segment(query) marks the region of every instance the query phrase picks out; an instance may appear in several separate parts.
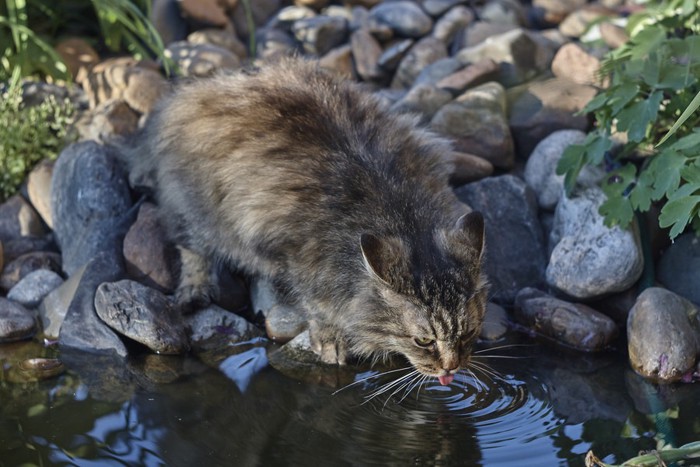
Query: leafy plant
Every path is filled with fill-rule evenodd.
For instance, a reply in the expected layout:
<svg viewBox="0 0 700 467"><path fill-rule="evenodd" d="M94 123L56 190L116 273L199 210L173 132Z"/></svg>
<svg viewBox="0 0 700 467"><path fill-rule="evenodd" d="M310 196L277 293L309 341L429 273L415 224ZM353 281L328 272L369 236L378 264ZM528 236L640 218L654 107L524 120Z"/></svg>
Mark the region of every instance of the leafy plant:
<svg viewBox="0 0 700 467"><path fill-rule="evenodd" d="M599 208L609 226L618 225L625 227L631 222L635 211L646 212L655 201L662 205L659 220L660 227L670 227L670 237L675 238L690 224L700 234L700 121L697 111L700 101L700 5L694 0L666 0L629 19L628 27L631 41L608 54L602 65L601 72L611 76L611 85L589 102L584 111L595 114L596 127L582 144L569 146L559 163L557 173L565 175L565 188L570 192L574 186L579 172L584 165L603 165L610 174L602 184L608 200Z"/></svg>
<svg viewBox="0 0 700 467"><path fill-rule="evenodd" d="M50 96L40 104L33 106L26 106L23 100L21 87L17 86L8 89L2 93L0 101L0 202L15 193L30 170L42 159L54 159L70 138L69 129L73 121L74 109L69 100L59 102L54 96Z"/></svg>

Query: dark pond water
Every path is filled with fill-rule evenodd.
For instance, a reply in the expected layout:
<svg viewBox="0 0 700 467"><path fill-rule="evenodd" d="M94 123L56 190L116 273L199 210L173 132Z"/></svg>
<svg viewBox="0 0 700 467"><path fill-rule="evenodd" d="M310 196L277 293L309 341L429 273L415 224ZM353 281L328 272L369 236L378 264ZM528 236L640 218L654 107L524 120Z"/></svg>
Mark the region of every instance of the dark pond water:
<svg viewBox="0 0 700 467"><path fill-rule="evenodd" d="M377 371L341 369L299 372L301 379L285 375L267 364L271 349L258 345L243 346L226 356L182 357L143 355L126 363L89 355L61 354L68 370L59 376L40 382L23 382L17 359L53 354L36 343L0 346L0 362L4 363L0 381L0 465L171 465L175 466L382 465L584 466L584 455L589 449L606 462L619 463L643 450L655 448L659 439L679 445L700 439L700 385L653 386L630 372L622 351L591 357L528 341L528 345L484 350L477 359L485 370L462 374L447 388L435 381L403 380L388 386L409 371L398 371L377 377Z"/></svg>

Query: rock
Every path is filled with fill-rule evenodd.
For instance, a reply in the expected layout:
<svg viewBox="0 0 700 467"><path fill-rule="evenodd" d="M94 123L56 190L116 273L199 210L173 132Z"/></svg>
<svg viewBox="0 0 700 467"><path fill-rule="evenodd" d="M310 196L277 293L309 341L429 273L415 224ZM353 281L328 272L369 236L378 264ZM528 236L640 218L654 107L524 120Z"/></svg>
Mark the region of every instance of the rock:
<svg viewBox="0 0 700 467"><path fill-rule="evenodd" d="M516 29L498 35L492 36L475 46L464 48L455 55L462 63L466 64L478 62L485 59L491 59L499 64L499 69L498 81L507 88L523 83L548 70L555 52L555 47L536 33L520 29Z"/></svg>
<svg viewBox="0 0 700 467"><path fill-rule="evenodd" d="M471 23L465 28L459 32L454 43L453 48L458 51L467 48L478 46L488 39L499 36L519 28L515 25L506 23L494 23L482 21L476 21Z"/></svg>
<svg viewBox="0 0 700 467"><path fill-rule="evenodd" d="M99 60L99 55L95 50L88 42L81 38L75 37L71 37L62 40L57 43L54 48L65 64L74 80L78 79L79 76L87 74L88 70L94 66Z"/></svg>
<svg viewBox="0 0 700 467"><path fill-rule="evenodd" d="M195 22L220 27L224 27L230 22L225 11L217 0L179 0L180 10L185 17L197 21Z"/></svg>
<svg viewBox="0 0 700 467"><path fill-rule="evenodd" d="M500 339L508 332L508 316L506 310L502 307L496 304L489 302L487 305L483 323L480 333L479 338L488 341L495 341Z"/></svg>
<svg viewBox="0 0 700 467"><path fill-rule="evenodd" d="M452 8L436 22L431 35L449 46L453 42L459 31L463 30L474 21L474 14L472 10L462 5L459 5Z"/></svg>
<svg viewBox="0 0 700 467"><path fill-rule="evenodd" d="M390 27L400 36L412 38L419 38L429 33L433 25L432 19L417 5L410 1L401 0L397 1L381 3L375 7L370 11L370 17Z"/></svg>
<svg viewBox="0 0 700 467"><path fill-rule="evenodd" d="M430 15L434 17L439 17L449 10L454 8L463 3L465 3L464 0L424 0L421 5L424 11Z"/></svg>
<svg viewBox="0 0 700 467"><path fill-rule="evenodd" d="M51 194L55 236L63 256L63 269L69 276L93 258L99 252L108 250L116 252L122 249L121 242L134 213L130 212L131 197L125 172L115 155L105 147L93 142L81 142L69 146L62 151L55 165Z"/></svg>
<svg viewBox="0 0 700 467"><path fill-rule="evenodd" d="M241 66L240 58L233 53L226 49L212 44L194 44L184 41L177 41L169 44L165 50L164 54L175 62L184 76L196 76L201 77L210 76L218 70L230 69L237 69Z"/></svg>
<svg viewBox="0 0 700 467"><path fill-rule="evenodd" d="M559 30L566 36L577 38L583 35L593 23L607 17L618 17L617 13L613 10L597 4L592 3L584 6L571 13L563 20L559 26Z"/></svg>
<svg viewBox="0 0 700 467"><path fill-rule="evenodd" d="M140 207L136 221L131 227L124 238L123 247L126 269L129 277L150 287L165 293L171 293L177 285L177 280L175 276L176 251L172 244L167 243L164 231L158 218L158 210L156 206L150 203L144 203Z"/></svg>
<svg viewBox="0 0 700 467"><path fill-rule="evenodd" d="M43 269L55 272L60 272L61 268L61 255L51 252L31 252L20 256L6 265L0 277L0 289L9 290L29 274L35 271Z"/></svg>
<svg viewBox="0 0 700 467"><path fill-rule="evenodd" d="M321 56L330 50L344 43L348 34L348 22L345 18L325 16L314 16L316 17L300 20L295 22L292 27L293 34L302 45L306 53L318 56Z"/></svg>
<svg viewBox="0 0 700 467"><path fill-rule="evenodd" d="M429 84L420 84L415 86L403 97L398 101L392 105L391 110L396 112L413 113L417 113L423 122L428 123L440 108L452 100L452 96L450 92L439 89L433 85Z"/></svg>
<svg viewBox="0 0 700 467"><path fill-rule="evenodd" d="M453 152L448 156L451 160L453 167L449 180L450 184L454 186L458 186L477 181L492 175L494 168L490 162L480 157L471 154L458 152Z"/></svg>
<svg viewBox="0 0 700 467"><path fill-rule="evenodd" d="M517 26L526 26L527 21L525 12L521 3L515 0L493 0L495 1L486 2L479 12L479 16L481 20L496 24L505 24Z"/></svg>
<svg viewBox="0 0 700 467"><path fill-rule="evenodd" d="M353 54L351 48L351 46L346 44L331 50L319 59L319 66L323 68L331 71L339 75L348 79L352 79L356 76L353 67Z"/></svg>
<svg viewBox="0 0 700 467"><path fill-rule="evenodd" d="M536 9L542 11L542 17L547 23L554 24L559 24L571 13L586 4L586 0L533 0L532 6Z"/></svg>
<svg viewBox="0 0 700 467"><path fill-rule="evenodd" d="M137 130L139 122L139 114L134 110L124 101L119 99L102 102L93 110L84 114L77 123L77 127L80 135L80 140L92 141L104 143L111 143L123 138L127 138Z"/></svg>
<svg viewBox="0 0 700 467"><path fill-rule="evenodd" d="M248 53L248 50L246 46L233 32L217 29L203 29L194 32L187 36L187 42L194 44L212 44L230 51L238 57L243 58L247 57Z"/></svg>
<svg viewBox="0 0 700 467"><path fill-rule="evenodd" d="M595 86L602 86L602 81L600 75L600 60L587 52L579 45L575 43L569 43L562 46L557 52L554 57L551 65L553 74L558 78L567 79L576 83L581 84Z"/></svg>
<svg viewBox="0 0 700 467"><path fill-rule="evenodd" d="M153 0L149 18L161 37L163 43L167 44L185 39L188 28L187 22L182 16L179 5L179 0Z"/></svg>
<svg viewBox="0 0 700 467"><path fill-rule="evenodd" d="M524 178L527 183L536 193L539 206L547 210L553 210L563 194L564 188L564 175L556 175L556 168L566 148L575 144L582 144L587 134L579 130L559 130L550 134L537 145L528 159L525 167ZM581 187L589 187L598 183L605 174L597 167L585 166L581 171L577 179L577 185Z"/></svg>
<svg viewBox="0 0 700 467"><path fill-rule="evenodd" d="M512 303L517 292L524 287L541 287L544 283L544 272L546 264L545 246L541 227L538 220L536 199L534 193L523 181L512 175L505 175L497 177L491 177L457 188L455 192L460 200L483 214L486 228L486 236L485 271L491 284L492 300L498 303L508 304Z"/></svg>
<svg viewBox="0 0 700 467"><path fill-rule="evenodd" d="M250 9L250 16L252 16L252 22L254 26L253 33L257 32L274 14L280 10L283 3L282 0L257 0L248 2ZM236 31L240 38L246 40L250 35L249 17L243 1L235 1L232 17Z"/></svg>
<svg viewBox="0 0 700 467"><path fill-rule="evenodd" d="M40 217L33 207L20 195L18 194L11 197L0 206L0 240L6 242L17 237L34 235L36 236L43 235L45 231Z"/></svg>
<svg viewBox="0 0 700 467"><path fill-rule="evenodd" d="M368 81L376 80L384 76L384 72L379 66L378 61L383 52L381 46L371 34L368 29L360 29L352 33L350 42L351 42L352 55L357 73L363 80Z"/></svg>
<svg viewBox="0 0 700 467"><path fill-rule="evenodd" d="M8 241L4 244L4 260L6 264L27 253L40 252L46 252L59 253L58 249L56 245L52 234L48 234L40 237L28 236L19 237Z"/></svg>
<svg viewBox="0 0 700 467"><path fill-rule="evenodd" d="M527 288L519 292L516 298L515 316L522 323L532 328L537 332L565 345L584 351L600 351L607 347L617 335L617 328L610 318L586 305L575 303L571 303L552 297L535 289Z"/></svg>
<svg viewBox="0 0 700 467"><path fill-rule="evenodd" d="M378 66L385 71L394 71L414 44L414 41L410 39L404 39L396 42L386 48L377 61Z"/></svg>
<svg viewBox="0 0 700 467"><path fill-rule="evenodd" d="M58 287L46 295L38 307L38 312L42 325L43 332L46 338L52 340L58 339L61 327L82 279L87 264L77 271Z"/></svg>
<svg viewBox="0 0 700 467"><path fill-rule="evenodd" d="M674 241L662 255L658 263L657 278L667 289L695 303L700 305L700 289L698 289L700 268L700 239L691 231L678 237Z"/></svg>
<svg viewBox="0 0 700 467"><path fill-rule="evenodd" d="M0 239L0 274L1 274L4 268L5 259L3 243Z"/></svg>
<svg viewBox="0 0 700 467"><path fill-rule="evenodd" d="M597 93L596 88L557 78L535 83L528 86L527 91L520 95L511 105L509 122L518 155L523 158L527 157L541 140L555 131L565 129L576 129L585 132L589 126L587 116L577 114Z"/></svg>
<svg viewBox="0 0 700 467"><path fill-rule="evenodd" d="M609 48L615 49L625 44L629 40L629 36L624 28L608 21L604 21L598 24L601 36L603 40Z"/></svg>
<svg viewBox="0 0 700 467"><path fill-rule="evenodd" d="M52 228L53 224L51 216L51 200L50 196L51 182L53 171L54 161L44 160L35 166L28 175L27 184L28 197L31 203L48 227Z"/></svg>
<svg viewBox="0 0 700 467"><path fill-rule="evenodd" d="M668 382L678 381L694 371L700 349L700 310L689 301L663 288L652 287L645 290L638 298L629 316L627 326L629 356L632 368L642 376Z"/></svg>
<svg viewBox="0 0 700 467"><path fill-rule="evenodd" d="M324 7L328 4L328 0L294 0L294 3L299 6L302 6L312 8L316 10L319 10Z"/></svg>
<svg viewBox="0 0 700 467"><path fill-rule="evenodd" d="M453 58L446 57L438 60L432 63L423 69L414 81L414 87L423 84L432 84L454 73L463 68L463 66L460 62Z"/></svg>
<svg viewBox="0 0 700 467"><path fill-rule="evenodd" d="M440 79L437 83L437 87L443 89L447 90L454 94L461 94L469 88L494 80L497 76L499 69L498 64L490 59L485 59L466 66L462 69Z"/></svg>
<svg viewBox="0 0 700 467"><path fill-rule="evenodd" d="M130 72L127 79L127 84L123 94L123 99L132 109L141 114L147 114L151 112L157 103L169 90L169 84L160 73L148 68L138 67L134 67Z"/></svg>
<svg viewBox="0 0 700 467"><path fill-rule="evenodd" d="M30 308L38 306L45 296L63 283L63 278L54 272L46 269L40 269L28 274L13 287L8 293L7 298L24 306Z"/></svg>
<svg viewBox="0 0 700 467"><path fill-rule="evenodd" d="M317 14L314 10L305 6L293 5L280 9L275 15L266 25L267 28L272 28L281 29L287 32L291 32L293 24L298 21L315 17Z"/></svg>
<svg viewBox="0 0 700 467"><path fill-rule="evenodd" d="M291 34L281 30L272 28L266 28L257 34L257 57L267 60L274 60L284 56L290 56L299 53L295 39L291 35Z"/></svg>
<svg viewBox="0 0 700 467"><path fill-rule="evenodd" d="M78 350L91 353L110 354L120 357L125 357L127 353L126 347L117 335L97 316L95 308L95 296L98 286L104 282L111 282L123 279L125 272L121 257L114 251L105 250L98 253L82 268L78 269L64 284L46 297L40 306L45 310L49 304L60 304L62 300L70 301L60 327L59 336L59 346L64 356L64 349ZM60 321L60 314L63 310L55 310L53 317L56 322ZM70 293L75 286L72 298Z"/></svg>
<svg viewBox="0 0 700 467"><path fill-rule="evenodd" d="M253 314L265 316L273 306L278 305L279 299L273 285L269 280L262 278L254 278L250 284L250 300Z"/></svg>
<svg viewBox="0 0 700 467"><path fill-rule="evenodd" d="M390 86L394 89L410 88L413 84L416 78L424 68L440 59L445 58L447 54L446 46L440 40L430 37L426 37L415 43L401 61ZM385 6L390 4L381 4Z"/></svg>
<svg viewBox="0 0 700 467"><path fill-rule="evenodd" d="M513 143L506 119L506 112L505 91L502 86L494 82L490 82L467 91L450 103L445 105L436 113L431 122L431 127L436 131L453 139L457 150L473 154L484 158L497 167L506 168L512 167L514 160Z"/></svg>
<svg viewBox="0 0 700 467"><path fill-rule="evenodd" d="M573 194L572 197L562 197L556 209L553 230L549 240L554 244L546 274L548 284L577 299L589 299L630 288L639 278L644 267L635 223L629 230L622 230L618 226L611 228L605 226L598 207L607 199L599 187L591 187Z"/></svg>
<svg viewBox="0 0 700 467"><path fill-rule="evenodd" d="M36 331L36 326L34 318L32 314L22 306L7 299L0 297L0 343L12 342L31 338Z"/></svg>
<svg viewBox="0 0 700 467"><path fill-rule="evenodd" d="M95 297L95 307L97 315L108 325L117 332L144 345L157 353L164 354L182 354L188 349L188 341L185 331L183 318L171 300L161 293L131 280L121 280L117 282L106 282L99 285Z"/></svg>
<svg viewBox="0 0 700 467"><path fill-rule="evenodd" d="M243 318L214 305L212 305L190 315L185 318L191 345L195 351L200 351L228 346L262 336L262 332Z"/></svg>
<svg viewBox="0 0 700 467"><path fill-rule="evenodd" d="M53 358L31 358L20 361L15 364L9 364L9 368L5 368L7 381L14 383L32 383L53 378L65 372L66 368L60 360Z"/></svg>
<svg viewBox="0 0 700 467"><path fill-rule="evenodd" d="M307 329L307 315L299 308L278 304L271 307L266 313L265 326L268 337L274 341L280 343L284 343L288 342Z"/></svg>

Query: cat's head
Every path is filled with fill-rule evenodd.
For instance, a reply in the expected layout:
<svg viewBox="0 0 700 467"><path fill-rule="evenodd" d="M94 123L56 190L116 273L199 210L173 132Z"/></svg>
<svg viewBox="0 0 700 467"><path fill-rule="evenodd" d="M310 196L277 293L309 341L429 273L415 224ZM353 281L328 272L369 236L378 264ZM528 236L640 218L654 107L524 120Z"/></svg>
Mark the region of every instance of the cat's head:
<svg viewBox="0 0 700 467"><path fill-rule="evenodd" d="M381 238L365 233L360 240L364 264L372 283L375 316L365 320L363 332L381 351L403 354L417 370L426 375L438 377L442 384L448 384L458 370L467 367L473 346L481 330L487 298L487 282L481 272L484 248L484 222L480 213L472 212L459 218L452 228L434 230L429 238L419 238L409 243L396 237Z"/></svg>

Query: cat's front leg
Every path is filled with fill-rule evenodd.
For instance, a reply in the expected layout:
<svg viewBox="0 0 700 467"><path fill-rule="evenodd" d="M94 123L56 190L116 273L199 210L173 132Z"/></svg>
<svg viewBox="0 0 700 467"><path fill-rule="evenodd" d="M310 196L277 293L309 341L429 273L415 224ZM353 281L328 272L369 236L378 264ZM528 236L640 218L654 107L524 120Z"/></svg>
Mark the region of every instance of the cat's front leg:
<svg viewBox="0 0 700 467"><path fill-rule="evenodd" d="M218 299L219 293L218 278L212 263L206 258L182 246L178 246L181 258L181 269L179 285L175 296L177 304L184 313L188 313L197 309L208 306L212 302Z"/></svg>
<svg viewBox="0 0 700 467"><path fill-rule="evenodd" d="M329 364L334 364L345 365L350 357L347 340L343 336L339 329L316 319L312 319L309 323L309 330L312 349L318 354L323 362Z"/></svg>

